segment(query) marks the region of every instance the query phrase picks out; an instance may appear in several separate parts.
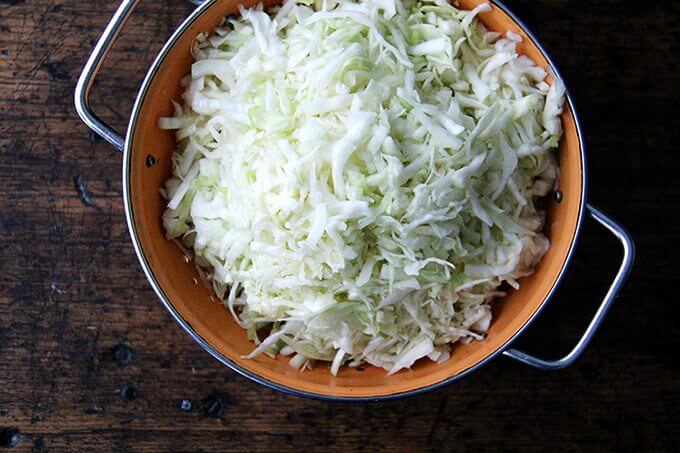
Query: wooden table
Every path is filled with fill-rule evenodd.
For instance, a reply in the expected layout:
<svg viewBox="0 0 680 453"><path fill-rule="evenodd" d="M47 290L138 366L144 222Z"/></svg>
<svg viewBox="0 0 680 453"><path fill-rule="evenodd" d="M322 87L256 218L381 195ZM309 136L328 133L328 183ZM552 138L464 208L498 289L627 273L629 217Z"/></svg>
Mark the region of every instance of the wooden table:
<svg viewBox="0 0 680 453"><path fill-rule="evenodd" d="M377 404L333 404L288 396L252 383L219 364L191 340L160 305L143 276L128 237L121 198L121 155L88 131L74 113L72 93L81 66L117 5L113 0L1 0L0 11L0 441L28 449L253 449L266 450L315 448L408 450L427 449L653 449L678 449L680 379L677 356L680 336L672 298L678 291L679 159L678 2L640 2L544 0L506 2L529 24L559 64L581 114L588 148L591 184L588 199L627 226L637 241L638 259L631 278L585 356L570 369L543 373L501 357L448 388L416 398ZM519 345L539 354L554 356L572 346L599 302L621 256L618 246L602 228L588 221L574 262L559 294ZM98 81L94 105L104 118L123 130L138 86L155 52L193 7L184 1L145 0L131 19ZM203 412L204 399L223 394L223 415L211 418ZM194 403L191 411L180 410L183 398Z"/></svg>

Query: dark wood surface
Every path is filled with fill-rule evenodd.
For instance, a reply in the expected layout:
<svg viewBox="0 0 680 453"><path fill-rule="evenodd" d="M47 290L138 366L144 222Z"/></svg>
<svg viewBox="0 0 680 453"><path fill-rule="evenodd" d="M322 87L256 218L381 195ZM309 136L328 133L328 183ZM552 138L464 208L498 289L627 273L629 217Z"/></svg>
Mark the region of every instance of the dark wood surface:
<svg viewBox="0 0 680 453"><path fill-rule="evenodd" d="M631 278L586 354L570 369L543 373L502 357L447 388L420 397L378 404L333 404L284 395L251 382L220 365L190 339L156 300L138 265L126 230L121 197L121 155L88 131L74 113L72 94L77 75L91 48L116 7L115 0L0 0L0 446L18 443L17 449L181 450L194 449L354 449L417 450L492 449L533 450L549 448L677 450L680 420L679 332L674 300L678 286L680 136L678 71L680 7L677 1L506 1L534 30L560 67L578 107L585 131L590 175L589 200L626 225L638 243L638 258ZM600 300L621 256L618 245L603 229L588 221L568 277L546 312L520 341L521 348L555 357L573 344ZM139 83L160 45L193 7L181 0L145 0L131 19L97 83L94 108L122 131ZM203 409L203 401L217 394L224 413L210 418ZM191 412L179 409L183 398L194 402Z"/></svg>

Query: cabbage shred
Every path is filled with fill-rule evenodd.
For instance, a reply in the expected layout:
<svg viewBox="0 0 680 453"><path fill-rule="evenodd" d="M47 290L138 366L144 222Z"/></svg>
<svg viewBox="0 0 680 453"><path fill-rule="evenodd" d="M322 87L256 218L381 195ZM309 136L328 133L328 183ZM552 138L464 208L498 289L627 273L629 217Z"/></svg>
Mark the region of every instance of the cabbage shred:
<svg viewBox="0 0 680 453"><path fill-rule="evenodd" d="M334 375L342 365L372 364L394 373L424 357L437 361L447 360L452 343L482 339L491 322L491 302L503 293L504 283L517 288L519 278L529 274L550 246L543 233L544 215L534 202L554 188L558 170L553 151L560 137L564 90L559 79L548 85L546 71L515 50L521 38L510 31L504 36L486 30L475 17L491 8L485 4L467 12L442 1L382 0L289 1L266 13L259 7L241 10L240 18L229 18L211 35L199 35L192 51L196 61L184 82L183 104L175 104L175 116L159 119L159 127L176 130L177 145L172 175L163 191L169 202L163 218L168 238L178 240L195 254L196 262L256 347L248 358L263 353L289 355L291 366L302 370L317 361L329 361ZM257 337L262 328L269 332L265 339Z"/></svg>

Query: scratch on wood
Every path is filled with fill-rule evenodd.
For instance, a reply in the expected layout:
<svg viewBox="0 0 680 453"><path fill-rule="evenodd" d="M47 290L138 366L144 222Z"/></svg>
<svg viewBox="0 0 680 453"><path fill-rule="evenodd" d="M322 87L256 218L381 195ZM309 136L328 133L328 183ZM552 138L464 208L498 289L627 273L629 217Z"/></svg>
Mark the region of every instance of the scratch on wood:
<svg viewBox="0 0 680 453"><path fill-rule="evenodd" d="M99 209L99 207L94 201L91 194L87 188L86 184L83 179L81 175L78 175L73 178L75 188L80 200L84 205L97 209Z"/></svg>
<svg viewBox="0 0 680 453"><path fill-rule="evenodd" d="M436 428L439 423L441 419L447 403L448 396L444 396L441 401L438 407L437 413L432 425L430 431L428 435L427 442L429 445L432 441Z"/></svg>

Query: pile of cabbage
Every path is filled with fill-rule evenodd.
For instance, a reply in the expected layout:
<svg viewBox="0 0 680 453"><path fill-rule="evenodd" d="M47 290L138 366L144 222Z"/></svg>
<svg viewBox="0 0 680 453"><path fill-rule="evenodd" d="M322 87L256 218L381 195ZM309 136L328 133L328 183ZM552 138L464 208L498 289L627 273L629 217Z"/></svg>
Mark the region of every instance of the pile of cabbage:
<svg viewBox="0 0 680 453"><path fill-rule="evenodd" d="M452 343L483 339L491 320L490 306L506 287L517 287L519 278L529 274L550 246L543 233L544 215L534 203L554 189L558 169L553 151L560 137L564 89L559 81L548 85L546 71L515 50L521 36L488 32L475 17L491 8L486 3L470 11L460 10L442 0L326 0L313 2L289 0L267 13L260 7L240 10L240 17L230 17L212 34L199 35L192 51L196 61L182 84L185 90L172 118L160 118L159 127L176 130L178 147L174 156L173 175L162 192L169 200L163 219L167 234L192 252L200 269L255 345L250 358L262 353L290 356L290 365L301 370L319 361L330 362L333 375L344 365L372 364L394 373L424 357L440 362L449 358Z"/></svg>

